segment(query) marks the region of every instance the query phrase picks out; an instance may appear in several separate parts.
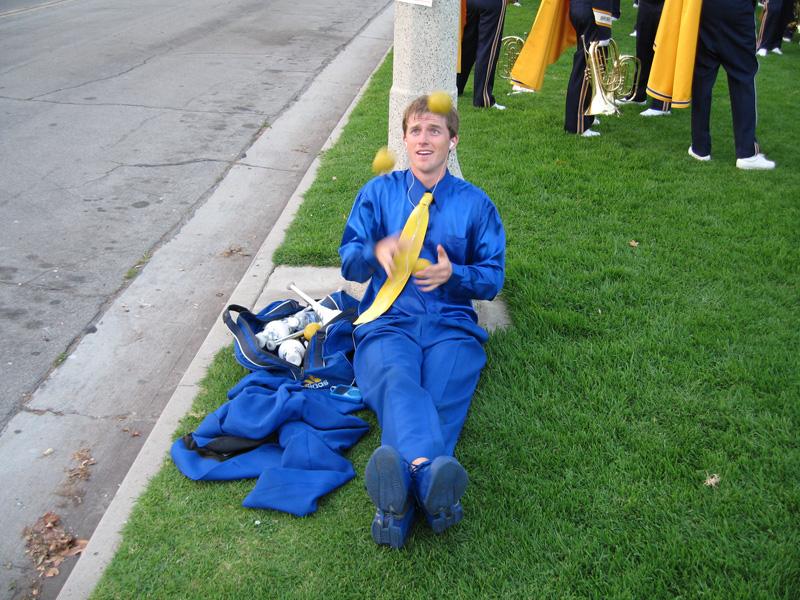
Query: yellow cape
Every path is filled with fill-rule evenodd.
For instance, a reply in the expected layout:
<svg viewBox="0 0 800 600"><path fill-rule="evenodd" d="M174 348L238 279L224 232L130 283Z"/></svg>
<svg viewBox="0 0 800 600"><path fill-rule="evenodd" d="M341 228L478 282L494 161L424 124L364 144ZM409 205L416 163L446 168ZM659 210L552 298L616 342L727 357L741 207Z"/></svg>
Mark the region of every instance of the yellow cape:
<svg viewBox="0 0 800 600"><path fill-rule="evenodd" d="M654 45L655 52L651 72L647 86L647 94L659 100L672 103L672 108L685 108L689 106L691 99L692 82L696 52L702 0L666 0L659 25Z"/></svg>
<svg viewBox="0 0 800 600"><path fill-rule="evenodd" d="M565 50L577 44L577 35L569 20L569 0L543 0L537 13L533 26L513 67L510 75L511 83L536 90L540 90L542 86L546 67L557 61Z"/></svg>

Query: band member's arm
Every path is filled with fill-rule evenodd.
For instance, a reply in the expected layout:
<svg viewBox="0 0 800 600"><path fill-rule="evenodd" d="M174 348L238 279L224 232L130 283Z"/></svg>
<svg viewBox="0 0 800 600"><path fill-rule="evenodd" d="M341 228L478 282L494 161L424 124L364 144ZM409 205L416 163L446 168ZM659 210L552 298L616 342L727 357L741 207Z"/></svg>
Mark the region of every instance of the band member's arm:
<svg viewBox="0 0 800 600"><path fill-rule="evenodd" d="M597 28L597 41L606 41L611 38L612 26L612 4L611 0L594 0L592 5L595 21Z"/></svg>

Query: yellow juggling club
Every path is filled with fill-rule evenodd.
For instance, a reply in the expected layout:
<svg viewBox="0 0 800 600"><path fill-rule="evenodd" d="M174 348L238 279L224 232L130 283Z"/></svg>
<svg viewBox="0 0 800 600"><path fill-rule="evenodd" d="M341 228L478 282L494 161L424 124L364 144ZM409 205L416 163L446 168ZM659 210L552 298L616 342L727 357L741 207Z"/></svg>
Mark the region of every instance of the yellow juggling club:
<svg viewBox="0 0 800 600"><path fill-rule="evenodd" d="M371 306L359 316L355 323L357 325L369 322L383 314L392 304L402 290L410 276L419 256L428 224L429 213L427 208L433 200L432 193L426 192L410 215L401 233L399 242L401 250L395 253L393 258L394 264L393 274L384 283Z"/></svg>

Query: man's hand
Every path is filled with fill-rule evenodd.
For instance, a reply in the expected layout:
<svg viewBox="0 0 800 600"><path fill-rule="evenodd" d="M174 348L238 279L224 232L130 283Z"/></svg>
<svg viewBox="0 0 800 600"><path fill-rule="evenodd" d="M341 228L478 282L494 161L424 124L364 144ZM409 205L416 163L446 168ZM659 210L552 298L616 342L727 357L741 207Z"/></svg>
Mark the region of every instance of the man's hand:
<svg viewBox="0 0 800 600"><path fill-rule="evenodd" d="M394 235L385 238L376 243L373 250L375 256L379 263L384 269L388 277L391 277L394 270L394 257L395 253L401 250L401 247L398 235Z"/></svg>
<svg viewBox="0 0 800 600"><path fill-rule="evenodd" d="M438 262L427 267L419 271L414 275L416 283L422 292L430 292L447 282L450 278L452 274L452 265L442 245L437 245Z"/></svg>

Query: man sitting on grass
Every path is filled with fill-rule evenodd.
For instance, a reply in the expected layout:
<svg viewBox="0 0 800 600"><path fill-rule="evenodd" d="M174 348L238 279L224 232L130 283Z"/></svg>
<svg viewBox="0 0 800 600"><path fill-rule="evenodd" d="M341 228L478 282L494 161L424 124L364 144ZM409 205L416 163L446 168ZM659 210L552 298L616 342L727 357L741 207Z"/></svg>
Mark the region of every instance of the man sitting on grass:
<svg viewBox="0 0 800 600"><path fill-rule="evenodd" d="M493 299L504 283L505 233L499 214L489 197L475 186L451 175L447 169L448 154L458 143L459 116L452 106L445 115L430 111L427 95L410 103L403 116L403 137L411 168L372 178L359 192L347 222L339 252L342 259L342 274L348 281L370 282L361 302L355 332L354 374L366 405L376 413L382 432L382 445L372 454L365 471L366 488L376 509L371 532L376 543L399 549L404 543L420 509L436 533L457 523L465 516L460 501L470 479L453 455L481 370L487 360L482 346L488 334L478 325L472 299Z"/></svg>

